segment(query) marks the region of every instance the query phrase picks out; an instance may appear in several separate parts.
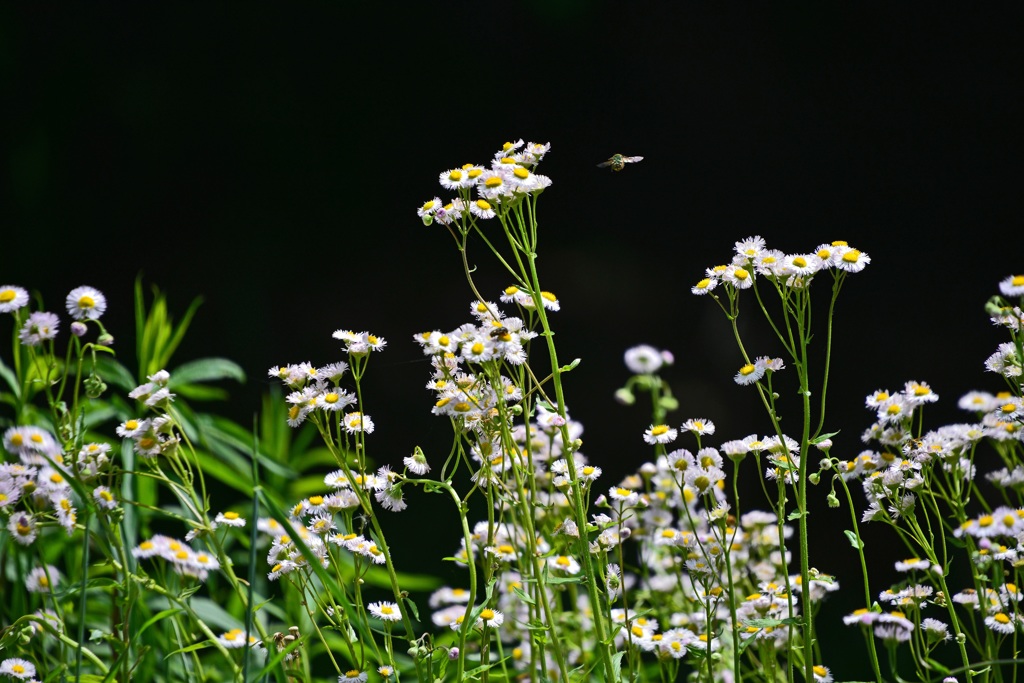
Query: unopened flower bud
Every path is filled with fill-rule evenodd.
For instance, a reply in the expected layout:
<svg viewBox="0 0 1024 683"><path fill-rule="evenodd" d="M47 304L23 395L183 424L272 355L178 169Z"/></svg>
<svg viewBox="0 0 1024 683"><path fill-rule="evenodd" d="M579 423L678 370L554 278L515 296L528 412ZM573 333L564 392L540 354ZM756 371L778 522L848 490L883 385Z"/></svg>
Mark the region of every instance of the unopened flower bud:
<svg viewBox="0 0 1024 683"><path fill-rule="evenodd" d="M830 508L836 508L840 507L840 502L838 498L834 493L830 493L827 497L827 503Z"/></svg>
<svg viewBox="0 0 1024 683"><path fill-rule="evenodd" d="M78 321L71 323L70 330L72 334L77 337L81 337L85 335L87 331L87 327L85 323Z"/></svg>
<svg viewBox="0 0 1024 683"><path fill-rule="evenodd" d="M820 474L816 472L808 475L808 480L811 484L816 485L820 482Z"/></svg>
<svg viewBox="0 0 1024 683"><path fill-rule="evenodd" d="M104 333L99 336L97 341L100 345L107 346L113 346L115 341L113 336L108 333Z"/></svg>
<svg viewBox="0 0 1024 683"><path fill-rule="evenodd" d="M627 388L624 387L617 390L614 395L616 401L623 405L633 405L636 400L634 394Z"/></svg>
<svg viewBox="0 0 1024 683"><path fill-rule="evenodd" d="M669 396L663 396L659 401L659 406L666 411L672 411L677 410L679 406L679 402L675 397Z"/></svg>
<svg viewBox="0 0 1024 683"><path fill-rule="evenodd" d="M830 458L822 458L819 463L819 468L822 472L831 469L832 464Z"/></svg>
<svg viewBox="0 0 1024 683"><path fill-rule="evenodd" d="M460 651L458 647L451 647L448 652L448 656L450 660L455 660L459 658Z"/></svg>

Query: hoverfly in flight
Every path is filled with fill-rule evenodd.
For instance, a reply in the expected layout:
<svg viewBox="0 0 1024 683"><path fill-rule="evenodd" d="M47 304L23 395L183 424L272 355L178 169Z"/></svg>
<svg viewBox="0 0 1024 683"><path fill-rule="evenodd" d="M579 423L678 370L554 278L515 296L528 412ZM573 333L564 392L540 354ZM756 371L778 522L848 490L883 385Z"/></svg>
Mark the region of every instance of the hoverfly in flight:
<svg viewBox="0 0 1024 683"><path fill-rule="evenodd" d="M626 163L635 163L640 161L645 157L639 156L626 156L619 154L615 154L606 161L597 164L597 168L611 167L611 171L622 171Z"/></svg>

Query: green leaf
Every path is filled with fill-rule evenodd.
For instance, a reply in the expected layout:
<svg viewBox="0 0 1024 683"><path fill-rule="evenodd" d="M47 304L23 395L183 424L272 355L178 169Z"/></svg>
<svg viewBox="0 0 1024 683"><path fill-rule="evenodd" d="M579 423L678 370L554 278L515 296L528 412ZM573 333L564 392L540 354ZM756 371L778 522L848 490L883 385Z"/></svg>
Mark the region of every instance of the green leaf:
<svg viewBox="0 0 1024 683"><path fill-rule="evenodd" d="M783 625L799 625L803 622L797 617L789 617L784 619L764 618L745 620L742 623L743 626L758 628L774 628Z"/></svg>
<svg viewBox="0 0 1024 683"><path fill-rule="evenodd" d="M863 541L857 537L857 536L853 531L849 530L844 530L844 534L845 534L852 547L856 549L863 549L864 545Z"/></svg>
<svg viewBox="0 0 1024 683"><path fill-rule="evenodd" d="M196 384L183 384L175 388L178 395L184 398L195 401L204 402L226 401L230 396L229 392L223 388Z"/></svg>
<svg viewBox="0 0 1024 683"><path fill-rule="evenodd" d="M612 680L616 681L621 680L621 661L626 651L618 651L612 657Z"/></svg>
<svg viewBox="0 0 1024 683"><path fill-rule="evenodd" d="M244 371L238 364L228 359L215 357L200 359L184 363L173 370L168 386L172 389L179 388L182 384L230 379L243 383L247 380Z"/></svg>
<svg viewBox="0 0 1024 683"><path fill-rule="evenodd" d="M216 626L226 631L244 627L241 621L231 615L219 605L208 598L198 597L193 597L190 604L196 616L209 626Z"/></svg>
<svg viewBox="0 0 1024 683"><path fill-rule="evenodd" d="M137 382L129 370L123 365L114 359L106 356L102 356L97 358L96 368L97 372L104 380L108 384L121 390L126 393L137 387Z"/></svg>
<svg viewBox="0 0 1024 683"><path fill-rule="evenodd" d="M535 601L519 587L513 586L513 592L517 595L526 603L530 605L536 605Z"/></svg>
<svg viewBox="0 0 1024 683"><path fill-rule="evenodd" d="M787 521L794 521L799 519L806 514L809 514L809 512L806 513L799 510L795 510L787 516Z"/></svg>
<svg viewBox="0 0 1024 683"><path fill-rule="evenodd" d="M549 585L555 585L577 583L582 583L582 577L578 576L573 576L571 577L550 577L545 581Z"/></svg>
<svg viewBox="0 0 1024 683"><path fill-rule="evenodd" d="M835 436L841 432L838 429L837 431L819 435L808 442L812 445L816 445Z"/></svg>
<svg viewBox="0 0 1024 683"><path fill-rule="evenodd" d="M565 373L570 371L577 367L582 360L579 358L575 358L570 364L562 366L560 369L560 373Z"/></svg>

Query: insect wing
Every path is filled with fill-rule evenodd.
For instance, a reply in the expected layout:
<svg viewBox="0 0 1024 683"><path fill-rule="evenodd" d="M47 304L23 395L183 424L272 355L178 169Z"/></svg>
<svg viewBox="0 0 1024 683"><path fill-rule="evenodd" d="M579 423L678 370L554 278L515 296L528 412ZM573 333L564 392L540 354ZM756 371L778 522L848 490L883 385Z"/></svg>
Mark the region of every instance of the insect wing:
<svg viewBox="0 0 1024 683"><path fill-rule="evenodd" d="M612 158L608 160L595 165L599 168L604 168L610 166L614 163Z"/></svg>
<svg viewBox="0 0 1024 683"><path fill-rule="evenodd" d="M627 163L634 163L643 160L644 156L631 156L629 157L623 157L623 161Z"/></svg>

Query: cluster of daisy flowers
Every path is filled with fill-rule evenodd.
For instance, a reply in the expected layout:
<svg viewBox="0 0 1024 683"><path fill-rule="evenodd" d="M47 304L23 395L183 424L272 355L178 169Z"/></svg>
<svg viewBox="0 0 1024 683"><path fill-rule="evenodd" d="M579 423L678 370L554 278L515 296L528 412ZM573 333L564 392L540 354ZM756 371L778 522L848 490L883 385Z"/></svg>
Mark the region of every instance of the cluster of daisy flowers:
<svg viewBox="0 0 1024 683"><path fill-rule="evenodd" d="M754 286L757 276L768 278L777 284L792 288L801 288L809 285L815 275L823 271L860 272L870 261L870 257L865 253L849 246L846 242L840 241L819 245L812 253L788 254L778 250L767 248L765 240L759 236L753 236L735 243L735 254L729 264L717 265L706 269L704 278L691 288L692 293L698 295L708 294L719 285L727 285L732 290L747 289Z"/></svg>
<svg viewBox="0 0 1024 683"><path fill-rule="evenodd" d="M349 434L372 433L375 427L371 417L358 411L346 411L358 402L356 396L339 385L349 368L349 363L337 362L320 367L316 367L307 362L270 367L268 376L280 380L289 391L286 400L290 405L287 420L290 426L297 427L313 414L323 413L341 415L341 427ZM344 348L351 358L360 358L372 352L382 351L386 346L386 339L369 333L340 329L333 333L332 337L342 341Z"/></svg>
<svg viewBox="0 0 1024 683"><path fill-rule="evenodd" d="M1021 308L1002 305L993 310L992 321L1009 329L1015 339L1000 351L998 362L989 357L985 367L1006 377L1018 391L995 394L973 390L960 398L957 406L973 415L973 421L945 425L922 434L917 430L920 409L940 399L926 382L906 381L901 391L877 390L866 398L866 406L876 414L876 420L862 435L863 442L878 446L861 452L855 459L838 462L837 473L846 480L860 480L868 504L862 520L900 524L902 519L913 515L920 496L926 495L949 506L948 517L943 519L948 534L958 539L970 555L971 573L984 581L944 598L940 583L949 570L926 559L912 558L896 563L896 570L908 577L880 594L878 602L892 606L890 613L861 609L845 617L845 623L872 629L876 637L893 642L915 642L914 633L923 633L927 648L951 638L952 626L938 616L923 616L926 607L937 604L944 613L947 598L966 611L967 622L975 615L996 638L1022 629L1024 619L1019 606L1021 594L1015 582L1024 561L1024 470L1021 441L1024 436L1024 405L1014 378L1019 376L1020 361L1016 351ZM994 446L1003 466L987 472L979 471L978 446L985 440ZM1014 276L999 283L1005 296L1024 296L1024 277ZM994 506L985 501L979 483L983 476L1005 502ZM977 499L985 510L979 515L967 517L965 500ZM976 495L966 496L959 491L971 491Z"/></svg>
<svg viewBox="0 0 1024 683"><path fill-rule="evenodd" d="M721 635L731 630L733 608L744 638L773 643L773 647L786 647L791 629L763 624L798 616L804 593L799 576L788 574L789 553L781 551L792 530L779 522L774 513L755 511L744 514L737 524L726 501L724 460L756 453L773 462L795 461L797 444L791 439L752 436L691 452L683 447L664 454L594 499L597 510L590 518L597 532L590 544L590 554L599 561L601 580L613 606L609 615L618 649L650 654L659 661L700 660L710 650L721 651L734 646ZM479 614L472 626L477 632L489 627L510 649L516 671L530 670L532 604L521 597L532 582L531 551L543 557L545 570L553 577L576 577L582 573L581 558L570 553L581 531L571 518L567 463L554 436L562 423L558 416L540 407L534 424L513 426L517 452L529 453L538 491L531 501L540 535L532 545L525 529L511 521L495 525L482 520L473 529L473 556L491 564L496 582L495 602L467 609L468 590L445 586L431 595L432 620L437 627L459 629L468 613ZM570 665L578 665L585 659L594 617L586 594L569 604L566 593L555 589L549 598L554 609L570 609L578 615L581 637L564 639ZM654 424L644 433L644 441L662 448L685 431L699 439L716 433L713 421L697 418L685 421L679 429ZM647 346L627 351L627 364L635 374L653 373L672 359L671 354ZM491 482L515 492L506 453L498 442L483 441L489 460L474 452L480 463L500 467ZM576 475L589 493L602 471L575 452ZM840 585L832 576L813 574L808 599L817 602ZM629 556L643 559L624 570L618 560L631 545ZM574 440L582 433L582 427L572 420L567 425ZM827 667L815 667L817 680L831 680ZM470 555L464 545L454 557L464 565ZM557 665L548 649L545 669L556 672ZM744 596L730 604L730 580L735 594ZM525 487L518 496L531 495ZM480 429L478 440L488 434Z"/></svg>
<svg viewBox="0 0 1024 683"><path fill-rule="evenodd" d="M202 550L197 550L191 547L187 542L162 535L155 535L142 542L132 550L132 555L138 559L158 558L169 564L174 572L180 575L194 578L204 582L208 577L210 572L217 571L220 567L220 563L215 554Z"/></svg>
<svg viewBox="0 0 1024 683"><path fill-rule="evenodd" d="M1 285L0 290L0 313L11 313L17 316L21 326L18 335L20 342L25 346L36 347L56 339L61 325L60 316L50 311L30 311L23 321L20 312L30 304L30 295L24 288L14 285ZM67 294L65 301L66 310L72 321L70 328L73 335L80 337L87 332L87 321L98 321L107 308L107 299L100 291L88 286L79 286Z"/></svg>
<svg viewBox="0 0 1024 683"><path fill-rule="evenodd" d="M754 453L776 463L794 462L796 443L790 438L752 436L723 443L719 448L704 446L695 453L681 447L661 455L612 489L604 502L610 507L612 523L620 526L618 537L628 539L643 560L644 572L638 575L627 573L615 581L632 589L633 607L623 615L620 639L660 657L700 658L709 647L714 651L734 645L721 637L731 630L734 609L741 638L772 642L776 648L785 648L791 635L789 628L771 625L798 615L802 601L816 602L840 586L832 576L813 572L807 599L800 576L788 572L790 553L782 551L792 531L788 525L779 525L776 513L754 510L734 519L724 492L726 487L725 458L738 459ZM714 434L714 424L707 420L687 420L681 428L696 437ZM651 439L651 428L644 435L648 443L664 444L671 429L661 435L662 440ZM767 470L768 478L778 478L780 467L774 466Z"/></svg>
<svg viewBox="0 0 1024 683"><path fill-rule="evenodd" d="M491 219L509 205L527 195L539 193L551 185L551 179L535 172L537 166L550 149L550 143L525 143L521 139L514 142L506 142L495 154L489 165L468 164L441 172L438 179L442 187L458 195L445 203L435 196L417 209L417 214L427 226L436 221L444 225L462 222L467 215L480 219Z"/></svg>
<svg viewBox="0 0 1024 683"><path fill-rule="evenodd" d="M483 369L504 363L514 366L523 365L527 359L525 345L538 335L527 328L522 318L505 315L494 302L474 301L469 309L476 321L446 332L435 330L415 335L414 339L431 359L434 374L426 387L435 393L436 399L432 413L456 420L463 431L471 432L479 428L496 416L499 402L510 405L522 400L522 390L508 377L500 374L496 380ZM531 307L534 299L517 288L510 288L500 297L504 303L514 302L522 306L528 301ZM493 425L487 425L486 433L494 434ZM551 297L552 307L557 305L557 299ZM543 297L546 306L549 299Z"/></svg>
<svg viewBox="0 0 1024 683"><path fill-rule="evenodd" d="M7 428L3 436L3 448L7 453L16 457L19 461L0 463L0 513L6 520L6 528L12 539L20 545L30 546L39 538L41 529L55 523L69 535L75 531L77 520L77 505L71 484L66 477L66 471L60 467L64 462L61 447L52 434L38 427L27 426ZM90 443L83 451L95 447L100 454L106 449Z"/></svg>

